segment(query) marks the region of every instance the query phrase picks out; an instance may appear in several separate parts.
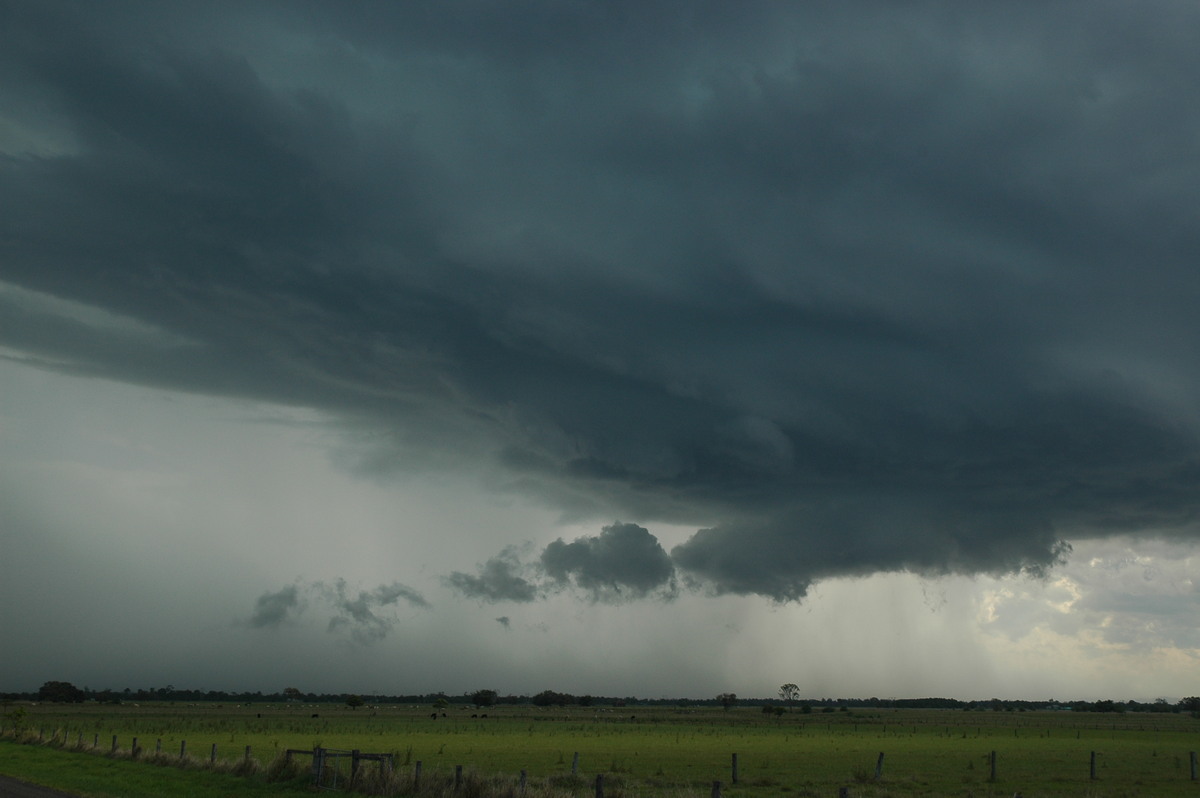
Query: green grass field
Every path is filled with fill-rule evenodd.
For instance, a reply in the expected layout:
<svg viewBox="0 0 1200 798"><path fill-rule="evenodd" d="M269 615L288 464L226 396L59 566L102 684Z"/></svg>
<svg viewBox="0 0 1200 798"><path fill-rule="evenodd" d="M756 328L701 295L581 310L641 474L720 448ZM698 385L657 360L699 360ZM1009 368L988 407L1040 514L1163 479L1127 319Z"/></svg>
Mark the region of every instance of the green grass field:
<svg viewBox="0 0 1200 798"><path fill-rule="evenodd" d="M714 781L721 781L724 798L772 798L837 795L843 785L855 796L1064 796L1200 796L1200 782L1191 781L1190 752L1200 749L1200 719L1171 713L969 712L949 710L882 710L766 716L754 708L578 708L492 707L487 718L471 718L485 711L451 706L433 720L430 707L396 706L350 708L327 705L145 705L42 705L26 707L25 735L109 752L114 736L121 751L129 748L136 737L143 752L161 751L164 759L176 758L184 741L189 755L207 760L215 743L219 760L243 759L246 747L264 767L287 749L331 748L395 754L396 771L411 771L419 760L425 774L452 773L457 764L476 774L527 772L530 782L552 778L575 794L589 798L596 774L606 774L606 798L626 796L709 796ZM879 753L884 754L881 780L874 779ZM737 754L738 780L733 784L732 755ZM991 752L996 756L996 779L991 781ZM568 778L578 753L578 778ZM1092 751L1096 753L1096 779L1091 778ZM61 751L56 756L80 758L83 754ZM0 759L0 773L13 774Z"/></svg>

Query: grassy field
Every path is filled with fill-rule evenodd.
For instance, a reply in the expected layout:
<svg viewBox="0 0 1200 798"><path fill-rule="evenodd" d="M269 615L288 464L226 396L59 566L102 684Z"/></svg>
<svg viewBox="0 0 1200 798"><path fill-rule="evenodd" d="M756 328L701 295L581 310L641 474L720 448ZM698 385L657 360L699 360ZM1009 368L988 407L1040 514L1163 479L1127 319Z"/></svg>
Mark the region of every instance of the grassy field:
<svg viewBox="0 0 1200 798"><path fill-rule="evenodd" d="M577 795L590 796L595 775L606 774L606 796L709 796L714 781L721 781L724 798L783 798L836 795L843 785L855 796L1060 796L1200 796L1200 782L1191 781L1189 752L1200 749L1200 719L1170 713L968 712L949 710L882 710L765 716L755 708L568 708L495 707L484 710L450 707L431 719L431 707L393 706L350 708L327 705L42 705L25 707L25 735L109 751L116 736L118 749L128 749L135 737L145 753L161 750L163 759L176 758L184 741L190 755L207 759L215 743L219 759L241 760L247 747L264 767L286 749L330 748L395 754L396 770L410 772L420 761L426 774L451 773L458 764L474 774L527 772L530 782L547 780ZM884 756L881 779L874 779L881 752ZM733 754L737 754L738 782L733 784ZM996 779L991 779L992 751L996 760ZM578 753L578 774L570 777ZM1090 778L1094 751L1096 779ZM1 759L0 773L10 773Z"/></svg>

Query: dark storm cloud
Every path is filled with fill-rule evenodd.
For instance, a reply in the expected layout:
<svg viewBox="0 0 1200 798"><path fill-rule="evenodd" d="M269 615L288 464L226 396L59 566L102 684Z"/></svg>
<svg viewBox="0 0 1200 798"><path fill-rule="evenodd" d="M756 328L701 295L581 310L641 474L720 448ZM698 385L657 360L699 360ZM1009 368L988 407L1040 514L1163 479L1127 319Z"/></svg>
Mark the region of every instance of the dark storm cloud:
<svg viewBox="0 0 1200 798"><path fill-rule="evenodd" d="M596 602L617 603L632 599L650 597L669 599L675 596L675 570L671 560L655 536L646 529L635 524L615 523L602 529L599 535L581 537L568 544L560 538L545 547L535 563L524 563L515 547L509 546L479 567L477 575L455 572L444 578L443 583L463 596L491 602L507 601L532 602L564 588L573 586Z"/></svg>
<svg viewBox="0 0 1200 798"><path fill-rule="evenodd" d="M265 593L256 600L255 609L249 621L250 626L257 628L276 627L282 624L287 619L288 615L299 608L299 598L297 588L293 585L272 593Z"/></svg>
<svg viewBox="0 0 1200 798"><path fill-rule="evenodd" d="M656 592L673 593L674 566L655 536L646 529L632 523L618 523L603 528L599 536L579 538L568 544L560 538L548 545L541 554L540 562L547 575L558 584L573 584L590 594L595 600L609 602L632 598L641 598Z"/></svg>
<svg viewBox="0 0 1200 798"><path fill-rule="evenodd" d="M689 523L703 530L671 552L674 564L711 590L797 599L818 578L875 571L990 572L1046 567L1062 556L1061 538L1123 532L1194 536L1200 499L1200 446L1196 440L1200 167L1195 6L1086 1L1046 5L693 3L456 4L376 6L359 14L328 7L19 4L0 10L0 77L10 94L0 128L0 297L5 355L76 374L320 408L364 441L361 469L472 468L490 471L496 487L537 496L577 518ZM607 559L601 538L548 547L547 574L592 592L616 585L637 594L672 565L654 545L630 559ZM452 574L451 586L477 598L531 600L535 588L501 559L477 575ZM344 599L336 625L373 630L374 594Z"/></svg>
<svg viewBox="0 0 1200 798"><path fill-rule="evenodd" d="M532 602L540 596L540 588L534 583L521 574L528 568L521 563L515 548L509 547L480 566L478 576L460 572L453 572L443 580L447 585L464 596L491 602L505 601ZM508 619L504 618L502 622L506 627Z"/></svg>

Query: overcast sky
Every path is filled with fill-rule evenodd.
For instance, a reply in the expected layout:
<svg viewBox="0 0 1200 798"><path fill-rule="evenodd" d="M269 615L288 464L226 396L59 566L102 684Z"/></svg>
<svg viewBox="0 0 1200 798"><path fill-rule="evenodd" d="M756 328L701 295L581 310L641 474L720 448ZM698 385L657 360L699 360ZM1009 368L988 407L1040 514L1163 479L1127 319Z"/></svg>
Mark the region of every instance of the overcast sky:
<svg viewBox="0 0 1200 798"><path fill-rule="evenodd" d="M1200 313L1200 6L1190 2L704 2L551 0L340 3L0 2L0 689L32 689L52 678L89 686L406 693L481 689L649 696L773 695L787 681L807 695L1175 699L1200 692Z"/></svg>

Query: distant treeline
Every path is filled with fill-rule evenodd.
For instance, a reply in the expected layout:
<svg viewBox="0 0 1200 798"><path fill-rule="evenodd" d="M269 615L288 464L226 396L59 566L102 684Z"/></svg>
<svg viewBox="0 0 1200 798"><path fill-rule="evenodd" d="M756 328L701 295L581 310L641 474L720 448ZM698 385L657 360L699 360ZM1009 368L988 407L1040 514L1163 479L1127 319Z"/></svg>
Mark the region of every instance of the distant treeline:
<svg viewBox="0 0 1200 798"><path fill-rule="evenodd" d="M950 698L801 698L785 700L777 698L739 698L729 692L710 699L680 698L650 698L577 695L548 690L532 695L502 695L492 690L478 690L459 695L441 693L382 695L362 695L304 692L291 686L274 693L180 689L173 686L124 690L79 688L65 681L47 681L37 691L0 693L0 699L7 701L87 702L112 703L161 701L176 702L351 704L405 704L439 706L462 705L606 706L613 707L640 706L711 707L751 706L806 713L892 708L979 711L1026 711L1043 710L1105 712L1200 712L1200 697L1192 696L1173 703L1161 698L1151 702L1102 700L1096 701L1018 700L991 699L978 701L966 701Z"/></svg>

